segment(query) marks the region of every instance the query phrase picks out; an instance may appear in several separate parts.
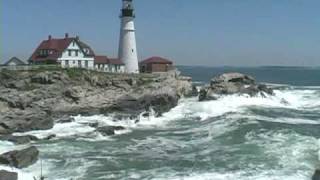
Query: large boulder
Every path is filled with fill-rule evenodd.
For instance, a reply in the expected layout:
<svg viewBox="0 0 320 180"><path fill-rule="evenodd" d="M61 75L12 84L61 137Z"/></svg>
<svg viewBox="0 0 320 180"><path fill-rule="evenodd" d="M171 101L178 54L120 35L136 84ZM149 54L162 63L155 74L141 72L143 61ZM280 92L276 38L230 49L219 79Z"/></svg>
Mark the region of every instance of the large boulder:
<svg viewBox="0 0 320 180"><path fill-rule="evenodd" d="M199 93L199 101L211 100L215 100L219 96L223 95L240 94L246 94L251 96L255 96L259 94L263 96L267 95L265 94L271 95L273 94L273 90L265 85L263 84L257 84L254 78L250 76L244 74L238 73L226 73L219 76L212 78L209 86L202 88L200 92Z"/></svg>
<svg viewBox="0 0 320 180"><path fill-rule="evenodd" d="M40 110L30 108L23 111L13 111L6 113L0 114L0 125L8 131L11 132L24 132L34 130L42 130L49 129L53 127L53 121L52 117L50 117L48 113Z"/></svg>
<svg viewBox="0 0 320 180"><path fill-rule="evenodd" d="M11 172L3 170L0 170L0 180L18 180L18 174L15 172Z"/></svg>
<svg viewBox="0 0 320 180"><path fill-rule="evenodd" d="M217 76L211 79L211 86L216 84L225 83L234 83L249 84L253 84L255 83L255 79L253 77L239 73L226 73L219 76Z"/></svg>
<svg viewBox="0 0 320 180"><path fill-rule="evenodd" d="M24 168L29 166L35 163L38 159L39 152L37 148L33 146L30 147L22 150L17 150L8 152L1 155L0 156L0 164L3 164L12 166L18 168Z"/></svg>
<svg viewBox="0 0 320 180"><path fill-rule="evenodd" d="M320 169L317 169L312 177L312 180L320 180Z"/></svg>
<svg viewBox="0 0 320 180"><path fill-rule="evenodd" d="M115 131L122 130L126 129L125 128L121 126L105 126L103 127L98 127L97 130L99 132L103 135L106 136L110 136L115 135Z"/></svg>

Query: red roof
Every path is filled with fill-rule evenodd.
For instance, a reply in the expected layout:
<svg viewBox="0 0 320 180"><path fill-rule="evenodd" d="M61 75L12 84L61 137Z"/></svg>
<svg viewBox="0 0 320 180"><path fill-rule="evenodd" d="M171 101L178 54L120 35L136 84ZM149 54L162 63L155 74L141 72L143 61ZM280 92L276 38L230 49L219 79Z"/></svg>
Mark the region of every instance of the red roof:
<svg viewBox="0 0 320 180"><path fill-rule="evenodd" d="M116 58L109 58L106 56L95 56L95 64L108 64L119 65L123 65L124 63L120 60Z"/></svg>
<svg viewBox="0 0 320 180"><path fill-rule="evenodd" d="M38 47L36 49L30 58L31 61L38 61L36 62L47 60L52 60L56 61L61 55L65 49L69 46L71 42L76 41L82 50L85 48L89 49L89 51L88 53L84 52L86 56L94 56L94 52L93 51L89 46L82 42L77 38L73 37L69 38L57 39L50 39L42 41ZM51 52L46 56L40 56L39 50L50 50Z"/></svg>
<svg viewBox="0 0 320 180"><path fill-rule="evenodd" d="M153 56L155 57L151 57L147 59L140 62L142 64L173 64L172 61L169 60L161 57Z"/></svg>
<svg viewBox="0 0 320 180"><path fill-rule="evenodd" d="M110 64L119 65L124 65L124 64L120 59L116 58L109 58L109 62Z"/></svg>
<svg viewBox="0 0 320 180"><path fill-rule="evenodd" d="M109 63L108 60L107 56L95 56L94 59L94 63L97 64L108 64Z"/></svg>

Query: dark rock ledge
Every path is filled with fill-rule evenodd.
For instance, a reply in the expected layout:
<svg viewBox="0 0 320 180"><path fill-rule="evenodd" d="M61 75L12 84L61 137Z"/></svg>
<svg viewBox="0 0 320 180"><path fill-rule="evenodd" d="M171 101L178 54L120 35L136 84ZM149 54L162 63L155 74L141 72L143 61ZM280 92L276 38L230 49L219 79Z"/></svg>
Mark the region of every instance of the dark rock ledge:
<svg viewBox="0 0 320 180"><path fill-rule="evenodd" d="M22 150L16 150L4 153L5 154L0 155L0 164L2 164L18 168L24 168L29 166L35 163L38 159L39 152L37 148L33 146L30 147Z"/></svg>

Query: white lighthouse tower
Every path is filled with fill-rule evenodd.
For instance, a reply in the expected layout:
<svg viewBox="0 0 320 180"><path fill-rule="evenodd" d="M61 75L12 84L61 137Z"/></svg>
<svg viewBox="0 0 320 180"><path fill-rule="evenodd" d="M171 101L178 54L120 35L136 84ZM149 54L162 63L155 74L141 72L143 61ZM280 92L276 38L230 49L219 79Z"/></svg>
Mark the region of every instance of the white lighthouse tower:
<svg viewBox="0 0 320 180"><path fill-rule="evenodd" d="M119 58L125 65L125 69L127 73L139 73L139 69L136 44L135 32L134 19L135 17L133 4L132 0L122 0L123 5L122 8L120 17L121 19L120 39L119 46L119 50L118 54Z"/></svg>

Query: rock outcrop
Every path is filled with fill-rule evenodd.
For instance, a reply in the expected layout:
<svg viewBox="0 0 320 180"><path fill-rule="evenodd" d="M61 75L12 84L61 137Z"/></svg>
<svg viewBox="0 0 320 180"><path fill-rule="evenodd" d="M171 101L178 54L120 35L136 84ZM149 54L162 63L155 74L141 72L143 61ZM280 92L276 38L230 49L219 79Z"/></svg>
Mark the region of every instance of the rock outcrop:
<svg viewBox="0 0 320 180"><path fill-rule="evenodd" d="M223 95L240 94L247 94L251 96L255 96L259 94L263 96L267 94L272 95L273 94L273 90L265 85L263 84L257 84L254 78L250 76L239 73L226 73L219 76L215 77L211 80L210 85L202 88L199 93L199 101L212 100L216 100L219 96Z"/></svg>
<svg viewBox="0 0 320 180"><path fill-rule="evenodd" d="M36 147L32 146L31 147L21 150L17 150L8 152L1 155L0 156L0 164L9 165L18 168L24 168L29 166L35 163L38 159L39 152Z"/></svg>
<svg viewBox="0 0 320 180"><path fill-rule="evenodd" d="M188 95L192 93L192 86L190 78L183 77L176 71L166 73L154 74L114 74L97 72L78 69L63 69L59 70L13 71L0 71L0 134L9 134L13 132L23 132L33 130L51 129L53 125L53 119L60 119L72 115L79 115L106 114L115 112L124 113L135 116L152 106L159 115L165 112L176 106L180 97Z"/></svg>
<svg viewBox="0 0 320 180"><path fill-rule="evenodd" d="M18 174L15 172L11 172L3 170L0 170L0 180L18 180Z"/></svg>
<svg viewBox="0 0 320 180"><path fill-rule="evenodd" d="M121 126L105 126L103 127L98 127L97 130L98 132L105 136L110 136L115 135L115 131L124 130L125 128Z"/></svg>
<svg viewBox="0 0 320 180"><path fill-rule="evenodd" d="M312 180L320 180L320 169L317 169L312 177Z"/></svg>

